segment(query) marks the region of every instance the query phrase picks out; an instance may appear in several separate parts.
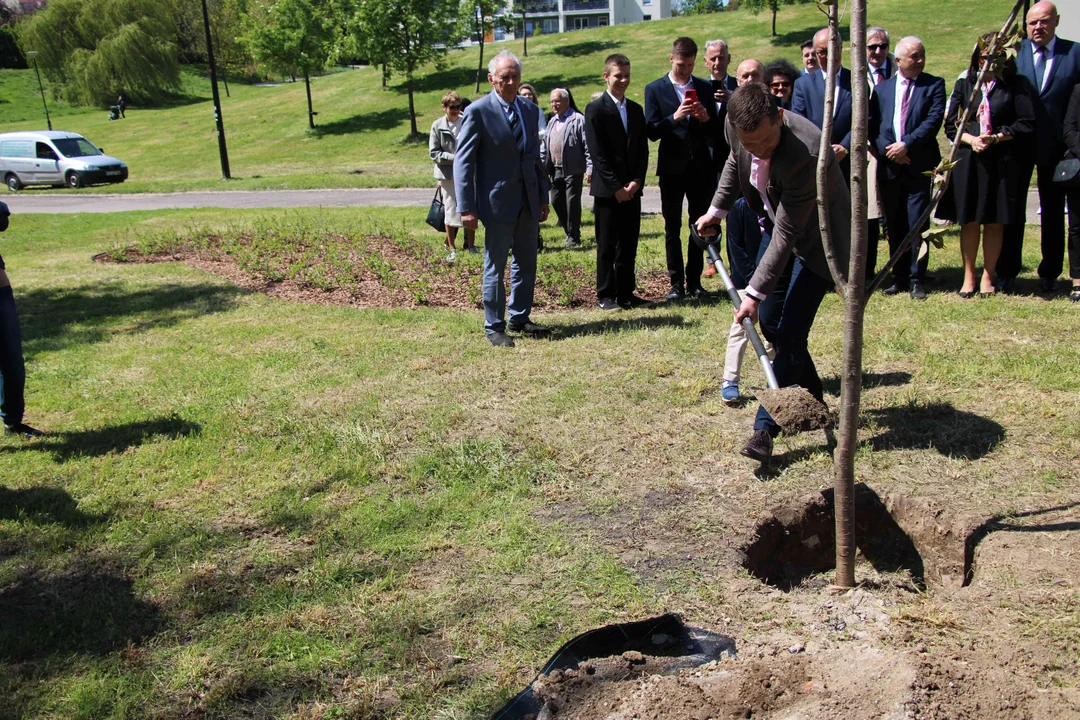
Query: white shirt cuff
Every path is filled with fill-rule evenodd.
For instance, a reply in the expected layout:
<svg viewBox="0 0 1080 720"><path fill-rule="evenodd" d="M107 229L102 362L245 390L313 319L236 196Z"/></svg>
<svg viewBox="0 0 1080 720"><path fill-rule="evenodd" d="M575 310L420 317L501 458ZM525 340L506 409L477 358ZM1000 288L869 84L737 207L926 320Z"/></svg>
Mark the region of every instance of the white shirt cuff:
<svg viewBox="0 0 1080 720"><path fill-rule="evenodd" d="M706 214L711 218L724 219L728 215L729 211L710 206Z"/></svg>
<svg viewBox="0 0 1080 720"><path fill-rule="evenodd" d="M759 302L762 302L766 299L764 294L755 289L751 286L748 286L745 290L746 294L752 297Z"/></svg>

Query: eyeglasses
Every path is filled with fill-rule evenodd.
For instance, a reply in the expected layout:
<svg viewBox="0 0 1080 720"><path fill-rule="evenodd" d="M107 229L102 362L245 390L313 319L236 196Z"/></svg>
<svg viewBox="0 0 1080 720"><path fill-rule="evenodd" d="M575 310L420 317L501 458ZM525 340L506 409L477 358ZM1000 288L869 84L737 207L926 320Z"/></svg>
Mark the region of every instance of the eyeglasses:
<svg viewBox="0 0 1080 720"><path fill-rule="evenodd" d="M792 82L774 82L770 84L770 88L775 90L780 89L788 88L792 87Z"/></svg>
<svg viewBox="0 0 1080 720"><path fill-rule="evenodd" d="M889 47L889 43L879 43L875 44L869 44L866 46L868 50L875 51L887 50Z"/></svg>
<svg viewBox="0 0 1080 720"><path fill-rule="evenodd" d="M445 107L449 110L460 110L462 106L459 104L455 104L453 105L448 105Z"/></svg>

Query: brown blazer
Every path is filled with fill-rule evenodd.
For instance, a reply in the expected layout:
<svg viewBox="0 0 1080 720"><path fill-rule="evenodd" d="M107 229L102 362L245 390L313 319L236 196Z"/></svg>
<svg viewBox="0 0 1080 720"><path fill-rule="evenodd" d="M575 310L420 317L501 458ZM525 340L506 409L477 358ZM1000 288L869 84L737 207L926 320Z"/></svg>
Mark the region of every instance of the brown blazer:
<svg viewBox="0 0 1080 720"><path fill-rule="evenodd" d="M776 215L775 226L770 243L748 285L766 295L771 292L793 253L801 260L806 268L823 279L831 279L818 225L816 174L821 131L810 121L791 112L784 112L780 142L772 156L769 179L766 191ZM760 194L750 182L751 156L742 146L734 129L728 122L725 132L731 151L712 202L713 207L730 211L738 197L743 196L760 218L767 216ZM830 146L827 172L831 228L839 266L846 277L850 253L850 193Z"/></svg>

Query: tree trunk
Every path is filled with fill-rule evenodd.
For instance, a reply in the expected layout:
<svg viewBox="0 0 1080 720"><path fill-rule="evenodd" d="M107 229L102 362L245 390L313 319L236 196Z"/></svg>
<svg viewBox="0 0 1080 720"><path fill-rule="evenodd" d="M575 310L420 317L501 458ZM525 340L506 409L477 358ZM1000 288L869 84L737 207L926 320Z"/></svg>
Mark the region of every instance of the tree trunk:
<svg viewBox="0 0 1080 720"><path fill-rule="evenodd" d="M522 0L522 26L523 48L523 57L528 57L527 48L527 33L525 0Z"/></svg>
<svg viewBox="0 0 1080 720"><path fill-rule="evenodd" d="M774 3L772 10L772 38L777 36L776 22L778 9Z"/></svg>
<svg viewBox="0 0 1080 720"><path fill-rule="evenodd" d="M858 420L861 401L862 359L866 297L864 292L867 245L867 127L868 99L867 64L857 60L865 57L866 0L852 0L850 11L852 47L852 110L851 161L851 250L845 299L843 353L841 372L841 404L838 442L834 457L834 496L835 502L836 564L835 585L843 587L853 587L855 582L854 489Z"/></svg>
<svg viewBox="0 0 1080 720"><path fill-rule="evenodd" d="M305 70L304 74L304 78L306 90L308 111L309 127L311 129L315 129L314 116L310 86L310 79L308 71Z"/></svg>
<svg viewBox="0 0 1080 720"><path fill-rule="evenodd" d="M484 65L484 26L479 3L476 8L477 18L476 24L479 41L479 59L478 68L476 76L476 83L474 92L479 95L480 87Z"/></svg>
<svg viewBox="0 0 1080 720"><path fill-rule="evenodd" d="M227 98L231 96L227 80L227 74L226 75L224 65L222 71L222 78Z"/></svg>
<svg viewBox="0 0 1080 720"><path fill-rule="evenodd" d="M385 61L382 65L382 88L385 89L388 87L389 69Z"/></svg>
<svg viewBox="0 0 1080 720"><path fill-rule="evenodd" d="M413 82L412 72L410 70L407 74L407 85L409 105L409 111L411 123L411 135L414 137L419 134L416 119L416 115L414 103Z"/></svg>

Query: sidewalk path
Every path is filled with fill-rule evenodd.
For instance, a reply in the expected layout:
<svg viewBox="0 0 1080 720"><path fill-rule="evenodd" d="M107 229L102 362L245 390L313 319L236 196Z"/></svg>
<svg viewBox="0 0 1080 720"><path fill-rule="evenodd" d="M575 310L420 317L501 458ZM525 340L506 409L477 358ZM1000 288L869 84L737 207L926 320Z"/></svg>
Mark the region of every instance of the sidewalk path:
<svg viewBox="0 0 1080 720"><path fill-rule="evenodd" d="M433 189L404 188L396 189L368 189L227 191L139 194L81 194L45 193L37 194L32 190L6 194L2 199L14 214L43 213L97 213L170 209L213 208L238 209L247 208L342 207L427 207L433 195ZM644 212L660 213L660 197L658 188L646 187L641 205ZM1028 223L1039 224L1037 192L1028 194Z"/></svg>

